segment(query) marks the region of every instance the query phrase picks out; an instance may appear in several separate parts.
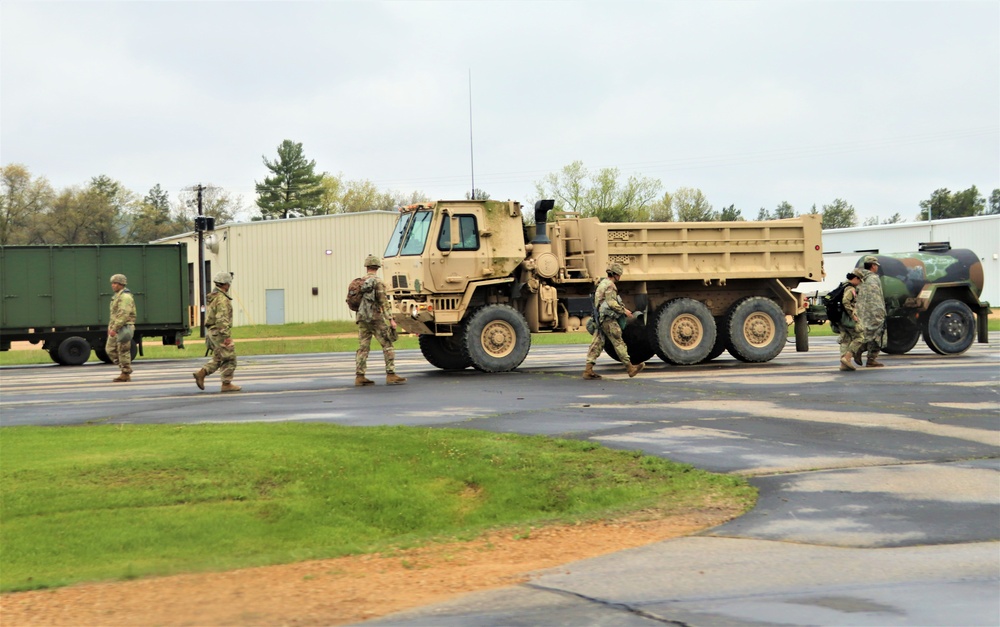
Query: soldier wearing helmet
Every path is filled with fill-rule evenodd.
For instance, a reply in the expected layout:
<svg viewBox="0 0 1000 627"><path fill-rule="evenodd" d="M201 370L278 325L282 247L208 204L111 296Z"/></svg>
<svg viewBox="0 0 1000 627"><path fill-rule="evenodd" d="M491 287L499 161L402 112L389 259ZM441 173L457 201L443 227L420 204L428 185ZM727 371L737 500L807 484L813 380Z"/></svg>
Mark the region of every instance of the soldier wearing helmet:
<svg viewBox="0 0 1000 627"><path fill-rule="evenodd" d="M629 377L633 377L644 368L644 364L633 365L622 337L625 319L632 317L632 312L625 307L617 291L616 284L624 272L620 263L612 263L606 270L607 277L598 282L594 297L594 319L596 327L593 338L587 354L583 378L590 380L602 379L601 375L594 372L593 367L604 346L606 337L610 340L618 355L621 363L625 365Z"/></svg>
<svg viewBox="0 0 1000 627"><path fill-rule="evenodd" d="M242 388L232 383L237 363L235 348L231 335L231 331L233 319L232 298L228 293L233 280L232 274L228 272L219 272L212 278L216 288L207 296L205 317L206 335L206 343L212 351L212 359L192 375L199 389L204 390L205 378L216 371L220 371L221 381L221 392L239 392Z"/></svg>
<svg viewBox="0 0 1000 627"><path fill-rule="evenodd" d="M861 366L863 352L868 351L868 358L865 365L870 368L883 367L885 364L877 360L880 350L886 343L886 310L879 271L878 256L868 255L862 259L863 268L855 270L861 273L863 277L858 292L857 314L859 319L858 325L862 336L861 348L853 354L854 362Z"/></svg>
<svg viewBox="0 0 1000 627"><path fill-rule="evenodd" d="M854 356L861 349L862 335L858 327L857 302L857 292L863 277L861 270L856 269L846 274L847 283L841 299L843 311L841 318L838 324L840 331L840 336L838 341L840 345L840 371L856 371L853 361Z"/></svg>
<svg viewBox="0 0 1000 627"><path fill-rule="evenodd" d="M134 325L136 318L136 307L132 293L126 287L128 278L123 274L115 274L110 277L111 287L114 293L111 300L108 333L105 350L112 363L120 367L120 374L112 381L117 382L129 382L133 370L131 366L131 345L134 334Z"/></svg>
<svg viewBox="0 0 1000 627"><path fill-rule="evenodd" d="M364 260L367 274L360 289L361 302L358 308L356 323L359 329L359 347L356 353L356 372L355 385L359 387L371 386L375 383L366 377L367 361L373 336L382 347L385 362L386 380L387 385L405 384L406 378L399 376L395 373L395 354L393 344L396 338L396 323L392 316L385 285L376 274L382 264L377 256L370 254Z"/></svg>

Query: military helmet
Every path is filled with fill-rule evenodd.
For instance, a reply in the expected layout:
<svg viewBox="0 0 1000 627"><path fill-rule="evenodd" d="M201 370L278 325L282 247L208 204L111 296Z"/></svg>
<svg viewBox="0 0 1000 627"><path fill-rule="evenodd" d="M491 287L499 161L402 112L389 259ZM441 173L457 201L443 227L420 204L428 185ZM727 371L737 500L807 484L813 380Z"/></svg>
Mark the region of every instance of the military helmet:
<svg viewBox="0 0 1000 627"><path fill-rule="evenodd" d="M621 276L623 273L623 268L621 264L617 263L612 263L607 270L608 275L614 275Z"/></svg>
<svg viewBox="0 0 1000 627"><path fill-rule="evenodd" d="M217 272L213 278L213 282L216 284L225 285L230 285L233 279L232 274L228 272Z"/></svg>
<svg viewBox="0 0 1000 627"><path fill-rule="evenodd" d="M364 259L364 265L366 268L371 267L381 267L382 264L380 258L374 255L370 254Z"/></svg>
<svg viewBox="0 0 1000 627"><path fill-rule="evenodd" d="M111 276L110 281L112 283L116 283L124 286L127 285L127 277L123 274L115 274Z"/></svg>
<svg viewBox="0 0 1000 627"><path fill-rule="evenodd" d="M868 255L863 258L862 264L863 263L870 263L879 264L879 261L877 257L872 255Z"/></svg>
<svg viewBox="0 0 1000 627"><path fill-rule="evenodd" d="M862 270L857 268L853 270L847 275L849 279L850 278L852 277L864 280L864 276Z"/></svg>

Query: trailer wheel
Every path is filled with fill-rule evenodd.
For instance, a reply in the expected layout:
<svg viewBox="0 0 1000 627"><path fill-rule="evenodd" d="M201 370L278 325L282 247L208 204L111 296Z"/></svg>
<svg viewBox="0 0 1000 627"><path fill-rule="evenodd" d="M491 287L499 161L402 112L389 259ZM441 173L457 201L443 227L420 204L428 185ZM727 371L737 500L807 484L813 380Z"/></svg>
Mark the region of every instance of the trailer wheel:
<svg viewBox="0 0 1000 627"><path fill-rule="evenodd" d="M642 363L652 358L656 353L655 349L649 340L649 333L641 314L627 320L625 328L622 333L623 340L628 351L630 359L633 364ZM608 356L615 360L620 361L618 356L609 338L605 337L604 349Z"/></svg>
<svg viewBox="0 0 1000 627"><path fill-rule="evenodd" d="M754 363L770 361L780 354L787 340L788 328L783 311L771 298L757 296L744 298L736 303L729 311L726 326L729 337L726 348L732 356L741 361Z"/></svg>
<svg viewBox="0 0 1000 627"><path fill-rule="evenodd" d="M488 305L478 310L469 318L464 339L464 355L475 369L485 372L501 372L513 370L521 364L527 355L531 342L530 330L524 317L510 306L502 305Z"/></svg>
<svg viewBox="0 0 1000 627"><path fill-rule="evenodd" d="M138 336L130 343L130 352L131 360L134 361L137 357L139 351L139 347Z"/></svg>
<svg viewBox="0 0 1000 627"><path fill-rule="evenodd" d="M63 340L59 345L57 350L60 363L64 365L82 365L90 358L91 347L87 340L78 336L73 336Z"/></svg>
<svg viewBox="0 0 1000 627"><path fill-rule="evenodd" d="M677 365L687 365L696 364L706 359L715 345L717 333L715 320L707 306L696 300L688 298L679 298L664 303L657 309L650 327L650 340L658 348L657 353L664 361Z"/></svg>
<svg viewBox="0 0 1000 627"><path fill-rule="evenodd" d="M113 361L110 357L107 352L104 343L99 345L94 345L93 349L95 356L97 356L99 360L107 364L113 363Z"/></svg>
<svg viewBox="0 0 1000 627"><path fill-rule="evenodd" d="M934 352L944 355L960 354L968 350L975 338L976 326L974 315L968 305L955 299L948 299L936 305L930 313L923 335L925 342Z"/></svg>
<svg viewBox="0 0 1000 627"><path fill-rule="evenodd" d="M58 346L52 348L46 349L49 355L53 362L58 363L56 364L64 365L59 356Z"/></svg>
<svg viewBox="0 0 1000 627"><path fill-rule="evenodd" d="M884 349L886 353L896 355L901 355L910 351L915 345L921 336L921 330L920 326L916 321L909 318L894 318L887 320L887 343Z"/></svg>
<svg viewBox="0 0 1000 627"><path fill-rule="evenodd" d="M426 360L432 365L443 370L462 370L472 365L462 349L462 335L452 336L437 336L425 334L418 336L418 342L422 353Z"/></svg>

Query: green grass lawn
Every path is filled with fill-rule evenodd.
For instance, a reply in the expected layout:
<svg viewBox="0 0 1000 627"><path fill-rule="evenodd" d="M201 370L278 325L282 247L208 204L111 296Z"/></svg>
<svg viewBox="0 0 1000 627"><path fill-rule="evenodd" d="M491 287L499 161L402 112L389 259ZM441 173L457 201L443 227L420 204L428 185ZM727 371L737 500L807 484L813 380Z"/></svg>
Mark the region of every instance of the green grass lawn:
<svg viewBox="0 0 1000 627"><path fill-rule="evenodd" d="M757 493L743 478L713 474L637 452L616 451L585 441L460 430L401 427L347 427L329 424L271 423L257 424L143 425L3 428L0 489L3 550L0 554L0 592L59 586L81 581L114 580L182 572L222 570L403 548L437 540L468 539L489 529L510 528L516 534L528 533L531 525L604 518L650 508L667 514L710 505L750 509Z"/></svg>

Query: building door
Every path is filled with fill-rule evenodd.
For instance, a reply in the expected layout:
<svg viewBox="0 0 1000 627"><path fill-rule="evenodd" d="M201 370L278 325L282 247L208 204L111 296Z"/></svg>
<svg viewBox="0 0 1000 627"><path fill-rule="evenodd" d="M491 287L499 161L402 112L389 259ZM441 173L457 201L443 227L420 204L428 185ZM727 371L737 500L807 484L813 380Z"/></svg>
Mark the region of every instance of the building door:
<svg viewBox="0 0 1000 627"><path fill-rule="evenodd" d="M284 299L284 289L266 289L266 324L271 325L279 325L285 323Z"/></svg>

